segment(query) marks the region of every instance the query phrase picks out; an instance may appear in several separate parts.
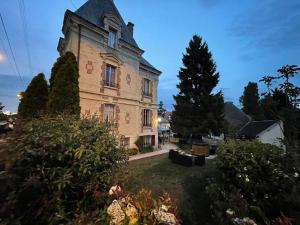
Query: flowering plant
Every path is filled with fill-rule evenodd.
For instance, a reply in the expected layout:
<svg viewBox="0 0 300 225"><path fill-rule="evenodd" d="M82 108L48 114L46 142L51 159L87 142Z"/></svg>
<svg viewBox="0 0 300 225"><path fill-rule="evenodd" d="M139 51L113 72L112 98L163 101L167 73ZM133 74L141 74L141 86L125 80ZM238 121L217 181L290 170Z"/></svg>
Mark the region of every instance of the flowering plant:
<svg viewBox="0 0 300 225"><path fill-rule="evenodd" d="M164 193L161 197L157 199L153 199L151 191L145 189L141 189L136 195L132 196L123 194L122 189L118 186L113 186L109 192L109 195L114 198L110 205L108 206L107 210L107 214L109 218L109 225L130 225L147 224L156 225L160 224L171 225L179 225L180 223L177 217L177 208L175 202L173 201L168 193Z"/></svg>

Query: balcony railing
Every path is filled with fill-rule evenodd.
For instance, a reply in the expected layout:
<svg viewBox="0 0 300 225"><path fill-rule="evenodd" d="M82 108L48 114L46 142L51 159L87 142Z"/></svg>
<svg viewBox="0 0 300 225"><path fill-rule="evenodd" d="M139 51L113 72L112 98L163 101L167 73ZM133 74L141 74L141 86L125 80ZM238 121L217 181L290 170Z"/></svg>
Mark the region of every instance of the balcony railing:
<svg viewBox="0 0 300 225"><path fill-rule="evenodd" d="M109 87L118 88L119 86L117 83L109 81L104 80L103 83L103 85Z"/></svg>

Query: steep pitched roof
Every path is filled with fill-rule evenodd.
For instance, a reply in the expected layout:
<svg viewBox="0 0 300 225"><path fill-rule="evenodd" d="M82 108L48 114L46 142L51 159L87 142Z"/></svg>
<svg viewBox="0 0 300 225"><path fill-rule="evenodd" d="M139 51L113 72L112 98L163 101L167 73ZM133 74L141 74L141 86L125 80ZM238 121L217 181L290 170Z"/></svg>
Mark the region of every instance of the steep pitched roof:
<svg viewBox="0 0 300 225"><path fill-rule="evenodd" d="M113 1L114 0L89 0L84 4L79 8L79 9L75 11L75 15L76 14L83 18L99 27L104 28L103 20L102 19L105 15L109 14L114 16L120 20L122 24L120 25L122 26L121 31L121 39L128 43L137 48L139 48L136 42L132 36L131 35L123 19L115 5Z"/></svg>
<svg viewBox="0 0 300 225"><path fill-rule="evenodd" d="M239 137L243 137L247 139L252 139L256 138L256 136L262 132L276 123L278 122L275 120L265 120L263 121L254 121L250 122L242 128L241 129L238 133L238 134Z"/></svg>
<svg viewBox="0 0 300 225"><path fill-rule="evenodd" d="M106 15L112 15L119 19L121 23L121 38L122 40L136 48L140 49L138 45L133 37L130 33L121 15L115 5L113 1L114 0L89 0L84 4L79 8L79 9L75 11L75 14L95 25L99 27L104 29L104 24L103 17ZM148 62L145 58L141 57L140 58L140 63L143 65L152 69L158 73L162 73L158 70Z"/></svg>
<svg viewBox="0 0 300 225"><path fill-rule="evenodd" d="M250 117L248 116L241 110L237 107L231 102L226 102L224 108L225 120L232 126L238 129L245 125L246 124L250 121Z"/></svg>

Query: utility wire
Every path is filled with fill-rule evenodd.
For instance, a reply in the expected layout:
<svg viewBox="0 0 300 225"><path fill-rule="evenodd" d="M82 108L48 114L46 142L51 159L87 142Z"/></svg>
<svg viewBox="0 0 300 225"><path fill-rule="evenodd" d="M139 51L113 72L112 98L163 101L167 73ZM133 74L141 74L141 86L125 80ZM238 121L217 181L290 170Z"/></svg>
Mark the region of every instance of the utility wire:
<svg viewBox="0 0 300 225"><path fill-rule="evenodd" d="M20 13L22 24L23 31L24 37L24 39L26 50L28 61L29 71L31 75L33 74L32 65L30 50L30 46L28 36L27 22L26 13L25 5L24 0L19 0L19 7Z"/></svg>
<svg viewBox="0 0 300 225"><path fill-rule="evenodd" d="M16 61L14 53L12 49L12 48L7 32L3 18L1 13L0 12L0 17L2 25L3 26L6 38L7 41L9 46L12 57L16 68L17 73L21 81L22 82L23 82L20 72L19 68Z"/></svg>
<svg viewBox="0 0 300 225"><path fill-rule="evenodd" d="M69 0L72 5L76 11L77 8L73 1L74 0Z"/></svg>
<svg viewBox="0 0 300 225"><path fill-rule="evenodd" d="M0 35L0 40L1 46L10 65L14 72L16 72L15 69L15 68L12 63L6 48L3 40L1 36Z"/></svg>

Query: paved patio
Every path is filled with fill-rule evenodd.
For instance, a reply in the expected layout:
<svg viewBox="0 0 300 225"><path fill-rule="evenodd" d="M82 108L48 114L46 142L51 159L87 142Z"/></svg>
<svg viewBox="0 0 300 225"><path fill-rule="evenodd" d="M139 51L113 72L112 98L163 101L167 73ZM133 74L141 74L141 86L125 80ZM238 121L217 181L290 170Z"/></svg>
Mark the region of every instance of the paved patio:
<svg viewBox="0 0 300 225"><path fill-rule="evenodd" d="M156 156L166 154L168 153L170 149L178 149L178 148L175 144L169 143L167 143L161 146L162 149L157 151L147 153L131 156L129 157L129 161L133 161ZM208 159L213 159L218 156L216 155L212 155L208 157L205 158Z"/></svg>
<svg viewBox="0 0 300 225"><path fill-rule="evenodd" d="M147 153L131 156L129 159L129 161L133 161L141 159L146 158L152 157L164 154L167 154L168 153L170 149L176 149L178 148L175 144L169 143L167 143L161 146L162 149L157 151Z"/></svg>

